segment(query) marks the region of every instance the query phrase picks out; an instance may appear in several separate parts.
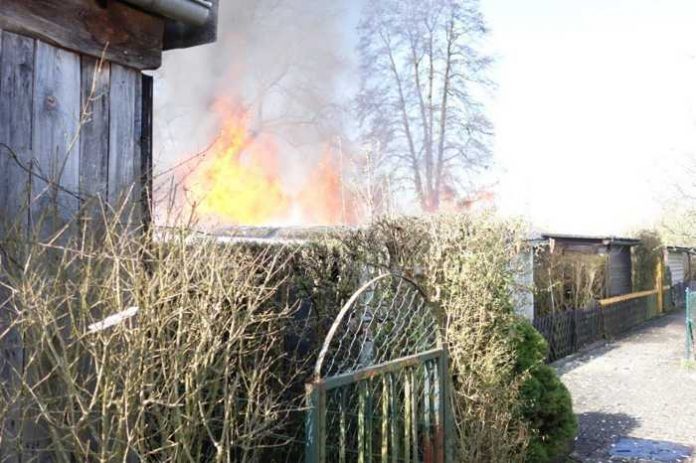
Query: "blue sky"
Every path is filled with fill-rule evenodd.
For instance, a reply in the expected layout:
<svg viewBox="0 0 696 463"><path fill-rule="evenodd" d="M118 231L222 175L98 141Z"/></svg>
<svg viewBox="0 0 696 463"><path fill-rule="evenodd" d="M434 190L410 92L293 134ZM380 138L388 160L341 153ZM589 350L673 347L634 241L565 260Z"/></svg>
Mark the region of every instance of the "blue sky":
<svg viewBox="0 0 696 463"><path fill-rule="evenodd" d="M686 0L657 1L648 0L484 0L482 7L492 31L488 44L497 61L493 74L498 86L490 109L497 133L494 150L499 178L498 199L503 212L527 215L539 228L574 233L624 233L657 221L667 198L672 195L671 183L684 180L678 174L696 151L696 3Z"/></svg>

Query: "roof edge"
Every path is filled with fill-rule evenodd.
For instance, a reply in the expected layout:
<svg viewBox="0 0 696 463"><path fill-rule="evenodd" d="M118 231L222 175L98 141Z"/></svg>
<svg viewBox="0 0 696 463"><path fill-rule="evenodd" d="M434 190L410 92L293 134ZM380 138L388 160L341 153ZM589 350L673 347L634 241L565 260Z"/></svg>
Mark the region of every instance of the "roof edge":
<svg viewBox="0 0 696 463"><path fill-rule="evenodd" d="M609 236L574 235L570 234L563 234L541 233L541 239L549 239L573 241L580 241L600 243L606 245L610 244L632 246L640 244L641 241L639 239L623 237Z"/></svg>
<svg viewBox="0 0 696 463"><path fill-rule="evenodd" d="M205 25L208 20L213 4L207 0L120 0L149 12L190 25L199 26Z"/></svg>

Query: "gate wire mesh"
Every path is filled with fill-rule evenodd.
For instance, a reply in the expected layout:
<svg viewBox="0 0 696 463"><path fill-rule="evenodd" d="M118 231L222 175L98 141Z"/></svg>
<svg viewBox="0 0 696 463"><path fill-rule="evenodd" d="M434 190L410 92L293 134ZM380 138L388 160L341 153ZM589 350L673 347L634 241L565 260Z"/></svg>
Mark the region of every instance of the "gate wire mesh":
<svg viewBox="0 0 696 463"><path fill-rule="evenodd" d="M388 274L373 279L354 294L338 315L328 334L316 364L313 381L307 386L310 405L307 424L308 445L306 462L369 462L373 461L398 462L440 462L445 460L446 402L446 384L447 359L442 343L438 315L417 285L404 277Z"/></svg>

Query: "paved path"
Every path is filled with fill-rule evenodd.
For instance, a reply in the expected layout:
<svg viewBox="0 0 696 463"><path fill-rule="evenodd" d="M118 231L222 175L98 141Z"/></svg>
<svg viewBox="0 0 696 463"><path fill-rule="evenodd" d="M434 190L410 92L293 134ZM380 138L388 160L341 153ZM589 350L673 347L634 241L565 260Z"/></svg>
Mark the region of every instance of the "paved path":
<svg viewBox="0 0 696 463"><path fill-rule="evenodd" d="M573 457L579 461L592 462L608 461L612 447L623 436L685 444L696 447L696 369L685 369L682 364L684 352L684 323L682 313L674 313L652 321L633 333L616 341L555 363L562 380L572 393L574 409L579 418L580 430Z"/></svg>

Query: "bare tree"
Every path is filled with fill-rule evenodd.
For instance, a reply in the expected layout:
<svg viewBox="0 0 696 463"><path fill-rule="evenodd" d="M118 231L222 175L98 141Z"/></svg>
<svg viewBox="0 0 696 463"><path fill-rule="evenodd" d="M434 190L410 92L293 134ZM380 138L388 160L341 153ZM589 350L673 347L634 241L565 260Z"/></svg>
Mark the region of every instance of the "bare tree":
<svg viewBox="0 0 696 463"><path fill-rule="evenodd" d="M661 218L657 225L661 237L665 243L672 245L696 246L696 180L696 155L688 154L679 164L671 166L663 174L664 178L669 178L670 182L658 198L662 209Z"/></svg>
<svg viewBox="0 0 696 463"><path fill-rule="evenodd" d="M481 90L490 83L484 74L491 60L479 51L479 40L487 33L477 0L382 0L367 3L359 27L359 50L362 82L357 107L365 138L379 140L398 179L414 190L421 208L430 212L438 209L443 191L463 191L469 173L485 166L490 158L489 141L492 135L492 125L485 115L480 100Z"/></svg>
<svg viewBox="0 0 696 463"><path fill-rule="evenodd" d="M351 162L350 171L352 175L346 183L349 185L356 207L362 207L358 214L367 220L374 221L380 218L390 217L394 214L393 195L391 187L392 178L385 162L385 157L378 141L372 140L353 152L350 158Z"/></svg>

